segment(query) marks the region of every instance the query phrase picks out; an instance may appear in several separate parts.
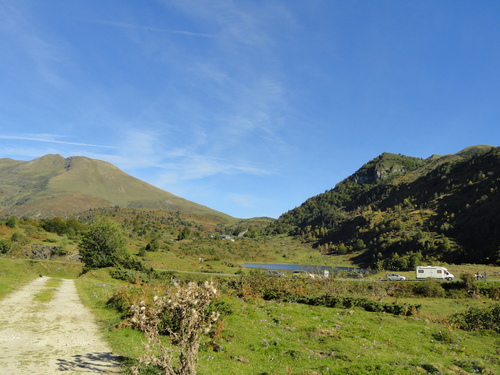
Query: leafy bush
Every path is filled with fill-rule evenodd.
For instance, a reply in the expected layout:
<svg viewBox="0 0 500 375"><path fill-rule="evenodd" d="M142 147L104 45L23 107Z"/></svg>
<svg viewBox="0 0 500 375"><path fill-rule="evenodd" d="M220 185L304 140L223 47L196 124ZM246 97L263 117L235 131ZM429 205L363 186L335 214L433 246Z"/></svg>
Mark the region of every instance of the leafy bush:
<svg viewBox="0 0 500 375"><path fill-rule="evenodd" d="M145 287L142 285L129 285L126 287L120 289L113 294L106 303L106 307L114 309L120 313L121 313L123 318L129 317L131 316L130 307L132 305L137 304L141 301L151 301L155 295L161 295L166 294L168 290L171 286L168 286L164 283L159 283L152 286Z"/></svg>
<svg viewBox="0 0 500 375"><path fill-rule="evenodd" d="M449 330L439 330L439 331L432 334L432 336L436 341L447 344L455 344L459 341L458 336L451 331Z"/></svg>
<svg viewBox="0 0 500 375"><path fill-rule="evenodd" d="M173 272L167 271L159 272L150 267L145 266L143 262L133 259L126 262L122 262L122 264L110 270L110 274L112 278L119 280L123 280L132 283L152 283L156 281L165 280L169 280L173 277Z"/></svg>
<svg viewBox="0 0 500 375"><path fill-rule="evenodd" d="M475 280L473 275L469 273L465 273L460 275L460 280L462 281L463 285L466 289L471 289L475 286L474 285Z"/></svg>
<svg viewBox="0 0 500 375"><path fill-rule="evenodd" d="M151 283L151 276L150 274L134 270L118 267L110 271L110 275L115 279L122 280L134 283L134 282Z"/></svg>
<svg viewBox="0 0 500 375"><path fill-rule="evenodd" d="M441 298L445 296L445 291L441 285L439 281L429 278L421 282L416 285L414 290L416 294L422 295L426 297L432 297Z"/></svg>
<svg viewBox="0 0 500 375"><path fill-rule="evenodd" d="M395 303L389 303L371 300L363 297L341 296L334 296L325 294L320 296L314 297L303 296L296 299L296 302L303 303L311 305L342 308L360 307L369 312L383 312L398 315L413 315L420 307L420 305L403 305Z"/></svg>
<svg viewBox="0 0 500 375"><path fill-rule="evenodd" d="M5 254L10 250L12 246L12 242L8 240L4 239L0 239L0 254Z"/></svg>
<svg viewBox="0 0 500 375"><path fill-rule="evenodd" d="M85 232L87 230L87 226L84 224L79 222L74 218L70 218L65 221L59 217L55 217L50 219L42 219L40 222L41 227L45 230L49 232L55 233L61 236L66 234L67 235L74 235Z"/></svg>
<svg viewBox="0 0 500 375"><path fill-rule="evenodd" d="M495 306L483 309L472 307L465 312L452 315L451 320L457 324L462 329L467 331L488 330L492 330L500 334L500 304L496 304Z"/></svg>
<svg viewBox="0 0 500 375"><path fill-rule="evenodd" d="M7 218L4 224L10 228L16 228L18 223L18 219L16 217L12 216L8 218Z"/></svg>
<svg viewBox="0 0 500 375"><path fill-rule="evenodd" d="M31 241L31 239L23 234L19 232L14 232L11 237L11 241L20 245L25 245L30 243Z"/></svg>
<svg viewBox="0 0 500 375"><path fill-rule="evenodd" d="M105 217L99 217L94 223L89 226L88 232L84 233L79 245L79 251L82 262L85 264L84 271L101 268L117 266L138 271L146 271L145 266L139 261L130 255L125 245L125 237L119 226L110 219Z"/></svg>

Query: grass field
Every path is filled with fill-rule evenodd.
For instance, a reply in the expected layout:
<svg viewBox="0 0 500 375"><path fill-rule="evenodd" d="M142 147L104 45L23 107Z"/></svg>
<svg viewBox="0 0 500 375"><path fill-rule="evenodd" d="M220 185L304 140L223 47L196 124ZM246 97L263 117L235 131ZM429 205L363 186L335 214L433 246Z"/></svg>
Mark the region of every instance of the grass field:
<svg viewBox="0 0 500 375"><path fill-rule="evenodd" d="M368 312L361 308L333 308L272 300L264 300L258 296L240 298L221 285L227 285L227 279L220 284L224 293L220 300L226 314L222 318L211 335L204 338L200 349L198 371L200 375L219 374L223 375L252 374L284 375L313 374L464 374L472 373L500 374L500 334L487 330L468 332L455 328L450 319L451 315L473 306L480 308L498 303L478 294L468 298L409 297L377 294L377 288L387 288L387 282L339 281L338 291L353 283L355 291L370 282L371 297L390 302L422 305L417 315L407 316ZM143 352L144 335L128 327L117 328L124 318L117 311L107 306L107 302L118 291L133 287L146 298L151 293L146 285L139 286L112 279L107 270L92 271L79 277L81 268L78 264L6 259L0 257L0 298L42 275L60 278L75 278L82 301L93 311L106 339L116 354L126 357L125 367L132 365ZM461 267L460 272L474 272L474 267ZM189 279L193 275L179 272L178 277ZM216 276L195 274L198 280ZM47 294L38 296L43 301L50 297L50 287ZM411 284L400 284L392 283L395 288Z"/></svg>
<svg viewBox="0 0 500 375"><path fill-rule="evenodd" d="M332 308L277 301L266 301L260 298L239 298L229 293L221 297L225 311L232 312L225 316L212 334L204 339L200 349L198 375L216 374L331 374L461 374L472 373L495 374L500 373L500 335L491 331L467 332L454 328L447 318L454 313L464 311L470 306L486 306L495 302L480 297L464 300L441 298L405 298L398 302L423 304L417 316L396 316L391 314L367 312L360 308ZM85 301L97 315L109 341L118 354L130 358L131 362L141 354L144 337L139 333L129 328L113 329L121 320L115 311L106 307L106 302L115 291L126 286L108 278L104 270L83 277L78 280L79 289Z"/></svg>

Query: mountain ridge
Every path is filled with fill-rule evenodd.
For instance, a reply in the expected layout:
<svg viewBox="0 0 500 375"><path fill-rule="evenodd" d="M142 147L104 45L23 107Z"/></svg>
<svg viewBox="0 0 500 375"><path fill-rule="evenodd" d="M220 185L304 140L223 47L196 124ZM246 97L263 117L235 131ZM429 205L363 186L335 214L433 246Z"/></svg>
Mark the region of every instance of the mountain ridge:
<svg viewBox="0 0 500 375"><path fill-rule="evenodd" d="M384 153L365 164L356 172L339 183L332 189L308 199L301 205L283 214L271 226L275 232L282 233L287 232L302 238L325 253L336 254L351 254L360 265L371 267L401 270L413 267L417 261L478 262L500 264L500 148L487 145L469 147L457 153L420 159L396 154Z"/></svg>
<svg viewBox="0 0 500 375"><path fill-rule="evenodd" d="M80 156L74 156L65 158L57 154L49 154L29 161L21 161L5 158L0 160L0 215L7 216L13 215L37 218L60 216L67 217L89 209L117 206L127 208L159 209L227 217L231 216L177 196L136 178L130 175L108 162Z"/></svg>

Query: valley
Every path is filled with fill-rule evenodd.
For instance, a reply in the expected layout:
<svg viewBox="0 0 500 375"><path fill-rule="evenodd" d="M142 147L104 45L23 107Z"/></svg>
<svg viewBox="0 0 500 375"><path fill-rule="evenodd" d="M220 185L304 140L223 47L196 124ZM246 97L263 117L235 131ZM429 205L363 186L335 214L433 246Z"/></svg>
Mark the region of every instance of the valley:
<svg viewBox="0 0 500 375"><path fill-rule="evenodd" d="M73 359L62 356L57 371L78 370L78 360L97 358L88 353L106 353L94 369L118 362L124 372L132 373L137 366L142 374L160 374L159 367L141 364L146 336L134 323L130 307L139 305L152 311L158 296L173 296L185 287L213 282L218 294L202 314L217 313L220 317L200 339L197 374L422 374L499 373L500 295L499 238L499 148L476 145L457 154L420 159L386 153L365 164L357 172L328 191L313 197L276 219L266 218L238 219L169 195L120 172L116 167L86 158L67 158L51 155L26 163L3 159L0 164L2 217L0 221L0 297L8 310L19 302L9 302L14 293L33 282L49 279L41 295L44 305L31 297L26 299L27 308L35 309L39 322L51 314L44 306L62 305L55 288L74 282L80 299L95 318L98 329L92 335L102 337L107 347L80 351L70 349ZM329 277L294 277L293 268L269 275L264 269L244 266L251 264L280 264L282 269L298 265L315 267L314 274L329 268ZM415 280L415 267L421 265L445 266L455 277L454 281ZM47 352L53 351L44 331L65 332L61 327L36 329L42 352L23 362L29 367L48 357ZM179 348L175 332L164 328L161 341L170 348ZM160 327L180 327L176 315L163 314L159 321ZM388 272L398 272L406 281L386 281ZM10 361L23 351L15 349L1 360ZM476 273L489 275L486 280L473 278Z"/></svg>

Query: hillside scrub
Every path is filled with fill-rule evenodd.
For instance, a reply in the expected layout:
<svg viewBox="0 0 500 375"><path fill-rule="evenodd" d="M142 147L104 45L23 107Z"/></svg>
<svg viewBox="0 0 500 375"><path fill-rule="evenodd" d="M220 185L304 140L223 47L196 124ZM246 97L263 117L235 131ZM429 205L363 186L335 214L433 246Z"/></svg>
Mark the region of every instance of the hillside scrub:
<svg viewBox="0 0 500 375"><path fill-rule="evenodd" d="M500 304L496 304L496 305L485 308L470 307L467 311L455 314L451 317L451 321L455 323L460 328L467 331L477 331L492 330L500 334Z"/></svg>

